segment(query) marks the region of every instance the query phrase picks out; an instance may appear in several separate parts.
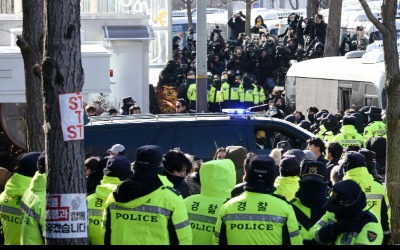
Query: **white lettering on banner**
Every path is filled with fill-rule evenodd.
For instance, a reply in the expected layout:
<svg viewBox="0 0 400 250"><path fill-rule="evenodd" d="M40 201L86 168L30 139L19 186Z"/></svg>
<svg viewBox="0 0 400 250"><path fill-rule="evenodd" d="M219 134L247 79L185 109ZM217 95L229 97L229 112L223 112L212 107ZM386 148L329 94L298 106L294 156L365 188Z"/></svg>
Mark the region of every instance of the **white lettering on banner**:
<svg viewBox="0 0 400 250"><path fill-rule="evenodd" d="M83 100L82 96L80 92L74 93L59 94L59 102L61 118L61 122L63 134L63 140L66 141L76 140L80 140L84 139L83 129L84 125L83 116Z"/></svg>
<svg viewBox="0 0 400 250"><path fill-rule="evenodd" d="M57 239L64 238L84 238L88 237L87 232L88 221L87 212L86 194L52 194L46 196L46 238L53 238Z"/></svg>

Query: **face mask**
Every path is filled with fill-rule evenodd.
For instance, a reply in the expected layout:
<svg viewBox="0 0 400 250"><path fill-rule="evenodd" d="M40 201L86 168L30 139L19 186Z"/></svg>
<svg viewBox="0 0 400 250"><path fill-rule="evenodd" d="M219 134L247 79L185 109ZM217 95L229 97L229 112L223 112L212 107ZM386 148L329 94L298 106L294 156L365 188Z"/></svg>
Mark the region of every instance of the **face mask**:
<svg viewBox="0 0 400 250"><path fill-rule="evenodd" d="M313 123L314 121L314 114L308 114L308 120Z"/></svg>
<svg viewBox="0 0 400 250"><path fill-rule="evenodd" d="M256 138L256 140L257 144L262 145L264 145L266 142L266 138L262 137L260 138Z"/></svg>
<svg viewBox="0 0 400 250"><path fill-rule="evenodd" d="M197 82L196 81L196 79L193 79L189 78L188 80L187 78L187 83L190 84Z"/></svg>
<svg viewBox="0 0 400 250"><path fill-rule="evenodd" d="M276 115L278 112L278 110L276 109L271 109L270 112L271 115Z"/></svg>

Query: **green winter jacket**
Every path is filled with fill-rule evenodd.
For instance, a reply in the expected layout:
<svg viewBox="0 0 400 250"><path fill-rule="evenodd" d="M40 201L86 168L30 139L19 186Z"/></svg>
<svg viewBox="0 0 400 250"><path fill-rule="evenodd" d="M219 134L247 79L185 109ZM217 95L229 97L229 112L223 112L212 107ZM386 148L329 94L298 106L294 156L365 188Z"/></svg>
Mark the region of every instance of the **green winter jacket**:
<svg viewBox="0 0 400 250"><path fill-rule="evenodd" d="M87 197L87 202L89 221L88 229L89 245L104 245L104 235L102 229L101 230L103 212L105 208L105 204L108 197L110 193L116 189L117 185L121 183L121 180L116 177L104 176L100 183L96 188L96 192L92 194Z"/></svg>
<svg viewBox="0 0 400 250"><path fill-rule="evenodd" d="M215 228L218 213L223 204L231 197L231 192L236 183L236 172L234 163L229 159L225 159L221 160L214 160L206 162L202 165L199 171L201 182L201 189L200 194L192 195L184 199L186 205L192 230L193 240L193 245L212 245L213 243L212 239Z"/></svg>
<svg viewBox="0 0 400 250"><path fill-rule="evenodd" d="M104 212L102 230L109 235L109 239L105 234L105 241L109 241L111 245L167 245L171 244L170 234L169 230L173 230L176 234L177 241L179 245L192 245L192 234L189 222L187 211L182 197L178 191L172 188L173 184L164 176L158 175L163 185L154 191L146 195L134 199L127 202L116 202L113 193L110 194L106 202L106 208Z"/></svg>
<svg viewBox="0 0 400 250"><path fill-rule="evenodd" d="M275 185L276 190L274 193L285 197L288 202L289 202L295 198L295 195L299 188L299 184L300 178L297 176L285 176L287 177L278 176L275 180L274 187Z"/></svg>
<svg viewBox="0 0 400 250"><path fill-rule="evenodd" d="M44 245L45 222L46 212L46 187L47 177L46 173L41 174L38 170L33 177L30 183L29 189L25 192L22 198L21 204L21 208L23 211L23 216L21 236L21 245Z"/></svg>
<svg viewBox="0 0 400 250"><path fill-rule="evenodd" d="M5 190L0 194L0 221L2 225L4 236L4 245L20 245L21 243L20 239L21 235L22 215L22 211L20 207L22 197L24 193L28 188L32 179L31 177L23 176L15 172L7 182L5 186Z"/></svg>

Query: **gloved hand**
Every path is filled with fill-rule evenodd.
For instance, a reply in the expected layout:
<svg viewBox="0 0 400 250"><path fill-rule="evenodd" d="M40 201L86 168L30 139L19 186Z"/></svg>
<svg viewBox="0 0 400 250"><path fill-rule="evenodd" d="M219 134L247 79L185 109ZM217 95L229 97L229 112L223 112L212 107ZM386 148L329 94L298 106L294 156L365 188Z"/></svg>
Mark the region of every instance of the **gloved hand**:
<svg viewBox="0 0 400 250"><path fill-rule="evenodd" d="M340 223L333 223L335 224L330 224L322 227L316 232L318 235L319 236L315 238L318 238L320 242L318 243L327 244L328 244L335 241L338 236L340 235L343 230L343 225Z"/></svg>

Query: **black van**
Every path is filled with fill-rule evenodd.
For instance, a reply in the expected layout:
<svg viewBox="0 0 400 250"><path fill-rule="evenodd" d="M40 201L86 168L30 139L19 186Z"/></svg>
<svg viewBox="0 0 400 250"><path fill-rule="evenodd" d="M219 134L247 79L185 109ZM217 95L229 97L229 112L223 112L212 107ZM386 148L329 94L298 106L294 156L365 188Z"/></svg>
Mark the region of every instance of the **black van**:
<svg viewBox="0 0 400 250"><path fill-rule="evenodd" d="M121 144L125 146L125 154L131 161L135 161L135 153L138 147L148 144L159 145L165 153L171 149L177 149L195 156L205 161L211 160L217 147L225 147L233 145L245 147L248 151L269 154L279 141L288 140L293 148L306 149L306 140L316 135L289 122L257 114L236 115L207 113L201 114L140 115L117 116L111 117L91 117L91 122L84 127L84 140L86 156L93 155L103 156L107 155L106 151L115 144ZM265 130L271 146L263 152L256 148L255 131L258 127Z"/></svg>

